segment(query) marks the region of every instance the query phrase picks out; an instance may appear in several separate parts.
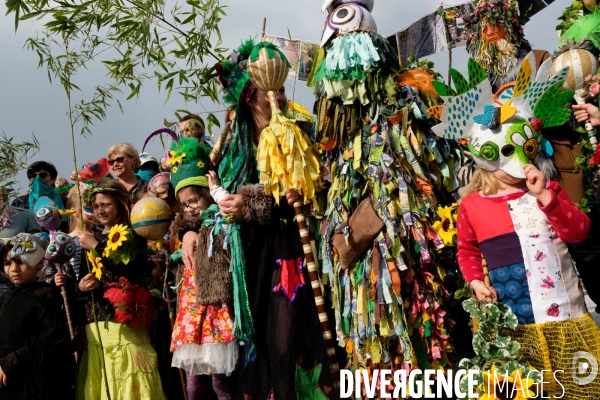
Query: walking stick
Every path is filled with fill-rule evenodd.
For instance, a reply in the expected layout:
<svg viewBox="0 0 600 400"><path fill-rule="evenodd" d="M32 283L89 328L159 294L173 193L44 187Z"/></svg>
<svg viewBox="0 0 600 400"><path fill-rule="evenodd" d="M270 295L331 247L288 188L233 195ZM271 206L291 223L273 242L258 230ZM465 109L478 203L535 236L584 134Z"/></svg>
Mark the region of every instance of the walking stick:
<svg viewBox="0 0 600 400"><path fill-rule="evenodd" d="M318 158L312 149L310 140L293 121L287 119L279 108L277 93L286 81L290 65L279 48L270 43L262 42L254 47L247 64L248 75L253 84L260 90L267 93L270 102L272 113L270 125L261 132L257 155L260 183L264 185L266 194L273 194L277 202L287 189L297 190L304 197L304 201L311 201L315 195L314 182L320 179ZM335 349L326 311L320 282L310 243L309 235L301 202L295 201L294 208L307 265L312 289L332 374L335 388L339 388L339 370Z"/></svg>
<svg viewBox="0 0 600 400"><path fill-rule="evenodd" d="M163 292L166 298L166 300L170 322L172 330L174 329L175 319L174 315L173 300L171 299L171 295L168 284L167 279L168 270L165 270L165 277L163 289ZM183 371L180 367L179 372L184 398L186 400L188 400L188 396L187 392L185 379ZM156 243L157 251L163 248L162 240L158 240ZM165 259L165 263L167 262Z"/></svg>
<svg viewBox="0 0 600 400"><path fill-rule="evenodd" d="M68 296L67 294L65 285L61 285L61 294L63 298L63 302L67 319L68 327L70 336L73 341L75 336L72 321L68 300ZM59 263L54 263L58 273L62 273L62 265ZM77 352L75 352L75 360L77 363L78 357Z"/></svg>

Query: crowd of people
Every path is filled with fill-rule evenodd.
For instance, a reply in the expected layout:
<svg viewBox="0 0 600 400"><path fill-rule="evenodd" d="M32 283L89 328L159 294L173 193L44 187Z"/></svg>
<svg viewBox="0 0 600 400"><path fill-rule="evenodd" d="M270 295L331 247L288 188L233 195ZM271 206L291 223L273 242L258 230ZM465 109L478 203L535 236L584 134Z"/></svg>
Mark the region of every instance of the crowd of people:
<svg viewBox="0 0 600 400"><path fill-rule="evenodd" d="M9 189L1 189L0 257L4 265L0 298L0 399L212 399L299 399L317 388L330 398L340 397L331 355L345 368L352 366L352 340L336 346L334 355L328 353L308 271L304 266L304 250L293 206L300 196L296 190L287 190L284 199L274 199L259 182L255 152L261 132L270 124L272 113L269 97L246 78L234 83L238 60L220 71L227 101L232 105L226 116L226 129L214 146L205 141L205 123L199 115L188 115L179 122L180 135L161 158L140 152L129 142L110 146L104 161L111 171L98 168L100 175L74 171L75 187L67 187L50 161L36 161L28 167L29 191L9 203ZM512 176L501 168L492 171L478 166L461 189L462 201L457 218L458 265L478 298L506 303L524 326L539 321L539 313L567 312L572 319L588 318L566 244L585 242L591 234L590 219L573 204L566 189L551 181L532 163L526 163ZM131 208L148 197L162 199L173 213L168 233L162 239L152 240L141 236L134 227ZM283 86L276 94L279 107L308 137L315 137L314 119L306 109L287 99ZM561 265L554 276L545 270L538 278L542 288L563 290L548 302L538 287L527 287L526 264L553 256ZM520 232L521 224L533 229L538 219L553 247L523 249L538 235ZM41 199L49 199L58 211L58 229L48 229L36 205ZM600 125L598 109L591 105L574 106L576 119ZM333 311L330 289L325 288L325 306L331 323L337 322L336 330L348 334L339 310ZM490 263L492 286L485 283L481 252ZM67 262L51 262L48 255L60 249L69 255ZM393 315L371 310L378 322ZM319 366L319 372L310 378L303 373ZM360 295L374 299L379 294L366 291ZM324 235L310 226L310 236ZM382 236L382 247L392 239ZM305 207L310 218L315 208ZM344 318L352 312L348 303ZM472 156L466 143L463 152Z"/></svg>

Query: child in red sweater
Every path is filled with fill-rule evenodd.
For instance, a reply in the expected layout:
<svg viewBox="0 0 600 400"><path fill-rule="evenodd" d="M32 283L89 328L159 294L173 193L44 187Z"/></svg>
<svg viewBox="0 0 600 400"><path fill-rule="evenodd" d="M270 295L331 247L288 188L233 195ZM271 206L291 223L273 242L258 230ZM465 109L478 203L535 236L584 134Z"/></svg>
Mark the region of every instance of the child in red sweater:
<svg viewBox="0 0 600 400"><path fill-rule="evenodd" d="M431 128L437 135L449 139L468 138L468 147L478 168L462 199L457 218L458 258L461 271L479 299L491 298L509 306L519 321L516 331L510 333L521 345L520 352L534 369L550 372L544 374L544 390L560 398L571 399L600 399L600 376L582 387L572 377L582 378L573 367L579 352L587 352L600 361L600 330L587 311L582 291L566 245L585 240L590 230L590 221L571 201L563 188L555 182L547 182L542 173L532 164L541 158L552 155L552 148L542 135L542 128L561 126L570 118L570 110L563 107L574 94L561 88L569 72L568 66L549 77L552 60L543 63L537 71L535 57L531 52L523 61L515 84L494 95L484 70L473 60L469 60L469 80L454 71L455 90L439 83L435 85L444 101L444 106L431 108L429 113L443 122ZM488 289L483 282L482 254L488 263L492 287Z"/></svg>

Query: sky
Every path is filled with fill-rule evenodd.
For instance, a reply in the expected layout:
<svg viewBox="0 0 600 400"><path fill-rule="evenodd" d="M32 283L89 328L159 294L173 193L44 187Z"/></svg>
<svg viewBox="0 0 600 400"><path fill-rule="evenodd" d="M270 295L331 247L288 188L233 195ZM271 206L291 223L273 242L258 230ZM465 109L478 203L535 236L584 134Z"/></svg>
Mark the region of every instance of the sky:
<svg viewBox="0 0 600 400"><path fill-rule="evenodd" d="M15 34L13 14L6 16L6 5L0 2L0 130L18 139L27 140L33 133L41 143L41 149L30 161L43 160L53 162L61 176L68 177L74 169L70 130L67 115L67 100L63 90L55 84L50 84L46 70L38 69L38 55L23 47L27 38L34 36L42 29L41 23L31 20L21 21ZM105 157L107 149L115 143L130 142L140 150L147 136L155 130L163 127L163 119L174 120L174 110L186 109L204 116L207 111L224 110L224 106L205 101L185 103L175 91L165 105L165 92L159 92L154 81L142 88L140 97L128 101L122 96L123 113L116 104L108 110L106 121L96 122L92 129L93 137L81 137L76 129L76 150L78 166ZM289 32L292 38L318 42L325 17L320 11L322 0L250 0L223 0L227 15L223 19L220 26L224 47L234 49L245 39L258 36L262 28L263 18L267 18L266 33L287 38ZM439 7L439 0L376 0L373 13L380 34L387 35L400 30ZM558 0L534 16L525 27L525 35L535 49L555 50L557 39L555 28L559 16L573 0ZM288 97L311 109L315 98L304 82L288 80L286 84ZM76 77L76 83L90 87L106 81L106 69L98 62L88 65L88 71ZM453 67L462 72L466 71L468 56L464 47L453 50ZM435 69L446 77L448 66L448 52L443 52L426 58L436 63ZM147 145L146 151L159 158L165 153L159 140ZM19 183L18 190L23 191L28 186L24 171L15 178ZM444 6L459 4L464 0L447 1ZM85 98L75 92L74 101ZM216 114L222 120L223 114Z"/></svg>

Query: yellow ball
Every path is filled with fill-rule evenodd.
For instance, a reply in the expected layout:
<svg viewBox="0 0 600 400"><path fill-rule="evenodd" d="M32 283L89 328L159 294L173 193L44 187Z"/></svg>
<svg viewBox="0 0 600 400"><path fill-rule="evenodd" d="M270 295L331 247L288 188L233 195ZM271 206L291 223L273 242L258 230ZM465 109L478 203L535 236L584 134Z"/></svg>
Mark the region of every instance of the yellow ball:
<svg viewBox="0 0 600 400"><path fill-rule="evenodd" d="M150 197L142 199L135 204L131 211L130 217L132 226L136 233L146 239L151 240L157 240L162 239L167 232L171 223L172 213L170 208L166 202L158 198Z"/></svg>

